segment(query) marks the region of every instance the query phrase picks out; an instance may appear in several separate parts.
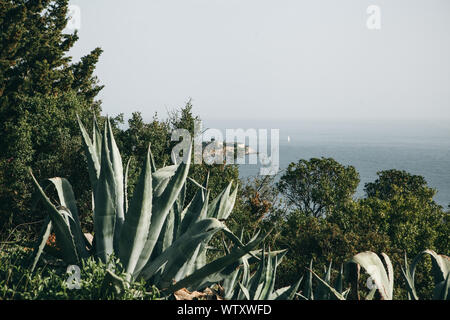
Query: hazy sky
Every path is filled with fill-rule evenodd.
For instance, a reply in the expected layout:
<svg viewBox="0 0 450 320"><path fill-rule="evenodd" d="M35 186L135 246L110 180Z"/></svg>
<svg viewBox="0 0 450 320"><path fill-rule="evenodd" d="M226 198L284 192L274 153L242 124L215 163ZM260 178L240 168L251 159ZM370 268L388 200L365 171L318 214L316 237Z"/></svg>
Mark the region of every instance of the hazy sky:
<svg viewBox="0 0 450 320"><path fill-rule="evenodd" d="M132 0L128 1L108 0L74 0L70 3L81 8L80 38L72 52L75 60L100 45L105 51L98 65L96 73L105 87L100 96L105 113L114 114L122 112L128 117L132 111L141 111L147 119L156 111L164 117L167 110L182 106L189 98L193 99L194 111L206 120L247 119L265 120L346 119L450 119L450 0L444 0L212 0ZM369 16L366 11L371 4L381 8L381 30L369 30L365 24Z"/></svg>

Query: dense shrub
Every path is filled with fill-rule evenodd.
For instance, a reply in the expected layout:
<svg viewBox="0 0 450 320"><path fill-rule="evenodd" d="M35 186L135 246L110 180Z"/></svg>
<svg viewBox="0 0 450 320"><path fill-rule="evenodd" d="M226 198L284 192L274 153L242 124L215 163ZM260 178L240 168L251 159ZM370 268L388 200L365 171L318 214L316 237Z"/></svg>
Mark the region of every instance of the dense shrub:
<svg viewBox="0 0 450 320"><path fill-rule="evenodd" d="M69 289L67 284L70 274L66 273L67 267L59 261L52 259L41 265L32 273L28 265L29 249L16 247L0 251L0 300L4 299L49 300L103 300L110 299L119 300L139 299L152 300L160 298L157 288L146 286L144 282L135 282L129 287L124 288L122 292L118 292L105 282L105 278L107 271L106 265L91 258L83 261L81 268L80 281L80 288ZM125 280L125 274L120 271L119 264L111 270L118 276ZM109 267L116 265L113 263L109 263Z"/></svg>
<svg viewBox="0 0 450 320"><path fill-rule="evenodd" d="M29 172L30 167L39 179L46 179L52 177L64 177L69 179L73 184L75 191L80 198L80 206L83 212L87 211L90 204L89 183L76 116L77 114L83 119L91 119L93 113L98 115L98 110L91 110L89 104L76 94L70 92L65 94L56 96L45 96L37 95L33 97L22 96L15 107L16 117L14 121L6 121L2 124L10 134L6 135L7 141L2 141L5 146L0 161L0 225L9 225L13 226L23 223L28 223L39 220L41 217L35 213L31 213L31 196L34 191Z"/></svg>

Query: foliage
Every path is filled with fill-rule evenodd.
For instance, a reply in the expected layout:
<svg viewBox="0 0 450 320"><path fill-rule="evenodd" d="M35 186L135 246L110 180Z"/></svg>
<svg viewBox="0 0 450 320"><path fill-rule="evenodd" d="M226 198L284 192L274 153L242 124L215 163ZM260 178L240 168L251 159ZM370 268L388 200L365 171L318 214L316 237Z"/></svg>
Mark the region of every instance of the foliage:
<svg viewBox="0 0 450 320"><path fill-rule="evenodd" d="M229 226L232 231L236 233L244 231L245 235L251 234L261 229L267 231L277 226L284 216L285 210L280 209L282 205L282 201L279 196L280 194L274 183L277 176L266 176L262 177L255 177L247 178L247 180L241 179L242 187L239 189L236 204L233 213L230 217Z"/></svg>
<svg viewBox="0 0 450 320"><path fill-rule="evenodd" d="M372 197L384 200L392 199L397 196L402 196L407 197L408 195L412 195L424 201L432 201L432 199L435 195L436 191L428 186L423 176L413 175L405 171L402 171L393 169L384 171L378 172L378 177L376 181L365 185L365 190L368 197Z"/></svg>
<svg viewBox="0 0 450 320"><path fill-rule="evenodd" d="M241 266L233 271L223 282L225 299L238 300L293 300L302 280L302 278L292 285L275 290L275 284L276 280L277 268L281 262L286 251L270 252L266 253L264 249L258 254L248 255L243 257ZM250 272L250 265L249 260L258 255L259 261L257 270L252 275Z"/></svg>
<svg viewBox="0 0 450 320"><path fill-rule="evenodd" d="M96 261L92 258L83 261L80 270L81 270L79 288L70 290L67 285L69 275L66 271L66 266L54 259L46 260L45 264L39 265L37 269L33 272L28 268L29 251L25 248L16 246L0 252L0 300L91 300L116 300L120 299L127 300L131 299L150 300L154 300L159 298L159 291L154 287L149 287L143 282L135 282L132 286L124 288L122 292L118 293L112 290L105 290L105 278L107 274L107 269L103 263ZM109 263L110 267L118 277L125 279L125 275L116 261L112 261L116 263Z"/></svg>
<svg viewBox="0 0 450 320"><path fill-rule="evenodd" d="M407 258L405 254L405 264L404 269L402 266L402 273L405 279L408 291L408 298L411 300L418 300L419 296L416 290L415 283L415 274L417 265L424 256L429 255L432 259L434 283L433 295L433 299L438 300L450 300L450 258L447 256L437 254L431 250L425 250L415 257L411 265L409 267Z"/></svg>
<svg viewBox="0 0 450 320"><path fill-rule="evenodd" d="M97 48L73 64L68 53L78 39L77 34L65 34L64 29L67 23L68 0L41 0L25 1L9 0L0 2L0 120L0 188L0 225L11 227L20 223L30 222L26 209L30 207L31 180L23 172L27 166L39 167L44 176L68 174L77 189L83 185L83 181L86 177L86 171L81 169L79 181L73 173L80 169L80 144L74 120L77 112L85 119L87 113L99 115L100 103L93 100L102 88L93 73L102 50Z"/></svg>
<svg viewBox="0 0 450 320"><path fill-rule="evenodd" d="M278 186L280 190L287 199L291 205L308 215L315 217L321 217L329 215L338 208L351 200L359 183L359 175L353 166L349 166L345 167L331 158L313 158L308 161L302 159L297 163L290 163L286 171L280 179Z"/></svg>
<svg viewBox="0 0 450 320"><path fill-rule="evenodd" d="M428 187L424 179L401 171L390 170L379 172L379 178L366 186L366 190L371 190L365 198L339 201L340 205L335 207L324 217L313 217L308 213L294 207L283 208L277 202L266 219L268 223L273 223L276 229L268 240L275 250L289 249L284 261L279 268L279 286L293 283L299 273L308 266L310 259L314 259L318 271L326 267L330 261L340 264L344 263L359 252L367 251L384 252L391 258L394 266L402 265L404 254L417 255L426 247L439 252L448 252L449 214L433 201L434 190ZM415 280L421 296L430 297L433 291L431 272L432 263L428 261L417 266L419 271ZM395 273L395 298L407 298L407 292L402 284L403 280L400 273ZM324 172L316 172L316 169L312 170L318 176L327 175L328 169L324 167ZM284 189L280 188L280 199L286 196ZM300 181L291 181L293 185L306 185ZM254 227L251 223L242 226ZM298 180L304 179L299 175Z"/></svg>
<svg viewBox="0 0 450 320"><path fill-rule="evenodd" d="M49 96L37 95L32 98L24 96L17 99L17 103L14 107L16 117L14 121L7 120L1 124L7 129L2 134L4 146L0 161L0 223L5 226L31 222L41 218L30 216L31 198L34 188L28 172L28 167L32 167L38 179L51 176L64 176L71 180L75 189L80 196L81 211L85 213L88 209L89 192L85 189L88 185L88 176L81 150L82 146L78 127L76 123L77 112L83 120L93 117L88 103L73 92L70 92L59 96Z"/></svg>
<svg viewBox="0 0 450 320"><path fill-rule="evenodd" d="M311 260L309 267L307 270L307 277L305 283L304 281L303 290L297 294L301 300L346 300L349 293L350 289L345 290L344 274L343 267L341 264L341 268L333 284L332 281L332 261L326 269L325 267L325 275L323 280L317 273L313 271L313 260ZM314 287L314 281L315 279L317 283Z"/></svg>
<svg viewBox="0 0 450 320"><path fill-rule="evenodd" d="M76 63L71 63L71 57L66 55L78 39L77 33L71 34L63 33L68 21L68 0L53 0L24 1L9 0L0 2L0 24L2 28L0 35L0 91L2 115L13 115L10 109L16 96L23 95L32 96L37 93L45 95L52 95L74 90L91 103L102 87L97 85L97 80L93 73L95 66L102 50L97 48Z"/></svg>
<svg viewBox="0 0 450 320"><path fill-rule="evenodd" d="M69 264L77 264L90 255L95 255L105 264L111 255L115 254L120 258L127 276L127 282L139 279L150 280L171 292L182 283L189 287L203 283L204 278L221 271L257 245L263 238L255 237L246 247L229 231L223 223L231 213L236 198L237 188L231 193L231 184L216 198L209 203L209 192L206 185L199 189L192 202L185 207L184 191L190 164L190 155L186 162L157 169L149 148L134 194L129 204L127 190L127 172L123 170L121 156L117 147L109 120L106 122L103 137L94 119L92 139L80 123L88 163L89 175L92 184L94 208L94 245L92 249L81 230L76 202L71 185L66 179L56 178L49 179L47 184L56 187L59 202L55 206L45 193L44 188L34 179L36 186L49 214L42 230L41 242L36 244L33 268L45 246L51 230L55 230L57 244L60 248L63 260ZM236 248L223 258L207 263L206 258L207 245L214 234L222 230L236 243ZM178 281L175 286L170 286L174 279Z"/></svg>
<svg viewBox="0 0 450 320"><path fill-rule="evenodd" d="M314 259L317 270L321 270L329 265L329 261L333 261L338 264L344 263L358 252L358 240L357 235L350 233L344 233L337 225L326 220L307 216L300 212L291 212L285 220L278 225L276 236L270 239L272 245L276 250L288 249L284 262L279 269L279 285L284 286L294 282L298 276L310 265L310 261ZM374 240L382 243L382 239L375 236ZM367 245L362 243L361 246Z"/></svg>
<svg viewBox="0 0 450 320"><path fill-rule="evenodd" d="M138 178L140 168L138 164L143 162L145 158L149 143L150 143L155 162L161 164L170 164L170 155L173 148L178 142L171 141L171 134L174 129L187 129L193 138L195 134L194 127L194 121L200 121L199 117L193 115L191 101L188 101L184 107L178 110L170 112L168 118L164 120L159 119L156 113L150 122L146 123L139 112L134 112L128 122L128 127L124 130L118 130L116 133L118 147L123 151L123 157L126 162L130 159L129 176L129 186L132 192ZM208 183L212 198L215 197L232 181L238 181L239 175L237 166L216 164L210 165L204 163L200 164L191 164L189 176L196 181L204 181L208 175ZM195 196L197 186L189 181L188 182L186 193L186 199L190 200Z"/></svg>

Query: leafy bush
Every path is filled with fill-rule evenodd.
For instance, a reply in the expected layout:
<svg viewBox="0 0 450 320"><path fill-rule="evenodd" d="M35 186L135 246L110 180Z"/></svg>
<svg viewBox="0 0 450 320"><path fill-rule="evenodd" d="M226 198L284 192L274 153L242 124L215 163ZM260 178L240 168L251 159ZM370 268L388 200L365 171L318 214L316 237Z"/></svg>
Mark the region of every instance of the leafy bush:
<svg viewBox="0 0 450 320"><path fill-rule="evenodd" d="M449 213L433 201L434 190L429 187L423 177L413 175L403 171L391 170L379 172L377 180L366 185L367 197L360 199L353 199L353 183L346 185L352 188L332 183L337 172L344 173L346 168L328 159L313 159L310 161L304 160L291 164L292 170L285 173L278 185L272 182L268 185L257 183L247 185L234 219L239 221L238 228L249 229L275 227L268 240L273 250L289 249L283 262L279 267L277 287L293 284L313 259L316 270L322 270L332 261L336 266L344 263L358 252L371 251L378 253L384 252L389 255L396 269L403 264L405 252L408 256L416 256L425 248L446 254L449 252ZM433 288L432 267L431 261L426 260L417 266L416 289L420 296L431 297ZM327 206L327 214L314 217L309 209L302 206L292 206L288 195L295 192L298 202L303 203L327 204L332 197L337 205ZM394 297L406 299L408 294L401 273L396 271ZM356 182L354 171L349 166L348 177L343 180ZM260 206L265 213L263 220L260 215L253 216ZM314 176L319 177L318 181L312 181ZM287 191L282 185L290 187ZM265 188L270 191L262 193Z"/></svg>
<svg viewBox="0 0 450 320"><path fill-rule="evenodd" d="M124 288L122 292L118 292L109 288L104 281L107 274L107 269L103 263L90 258L82 261L80 279L80 289L69 289L67 283L70 275L66 271L66 265L57 260L51 258L38 266L33 273L29 267L29 249L17 246L0 252L0 300L4 299L47 300L90 300L119 299L126 300L133 299L154 300L159 298L159 291L154 287L149 287L143 282L135 282L132 286ZM125 279L125 274L121 272L121 268L117 261L113 260L108 264L119 278Z"/></svg>
<svg viewBox="0 0 450 320"><path fill-rule="evenodd" d="M15 107L16 119L2 122L5 129L1 134L5 146L0 157L0 224L6 228L1 230L5 233L7 225L11 227L23 223L28 223L39 220L42 216L30 215L31 200L34 187L28 172L28 166L33 169L38 179L42 179L47 177L60 176L70 179L76 192L80 195L80 208L83 215L89 210L90 198L88 173L86 169L79 130L76 120L77 112L83 120L91 119L94 111L90 110L89 104L72 91L62 95L54 96L37 95L33 97L22 96Z"/></svg>

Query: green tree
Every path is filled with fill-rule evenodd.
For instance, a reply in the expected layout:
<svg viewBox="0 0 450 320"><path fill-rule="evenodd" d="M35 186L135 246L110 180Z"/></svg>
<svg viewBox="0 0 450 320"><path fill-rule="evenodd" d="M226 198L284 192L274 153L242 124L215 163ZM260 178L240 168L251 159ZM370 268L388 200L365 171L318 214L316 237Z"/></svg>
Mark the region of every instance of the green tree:
<svg viewBox="0 0 450 320"><path fill-rule="evenodd" d="M359 175L353 166L344 166L340 164L332 158L313 158L308 161L302 159L297 163L290 163L286 171L280 179L278 186L281 192L286 198L291 205L310 216L317 217L323 217L329 215L338 207L349 201L351 201L359 183Z"/></svg>
<svg viewBox="0 0 450 320"><path fill-rule="evenodd" d="M233 213L230 217L229 226L234 233L239 234L244 229L244 235L249 239L259 230L268 231L279 224L285 217L286 210L282 204L282 200L280 197L280 193L275 183L276 176L265 176L261 177L258 176L245 179L241 179L242 186L238 193L238 198Z"/></svg>
<svg viewBox="0 0 450 320"><path fill-rule="evenodd" d="M68 7L68 0L31 0L27 1L19 0L0 1L0 91L2 119L6 116L14 117L14 111L10 108L16 97L24 94L30 96L37 93L55 95L72 90L83 96L88 102L92 102L102 86L97 85L97 79L93 74L94 68L102 51L99 47L76 63L71 63L71 57L66 55L78 39L77 33L69 34L63 33L68 21L67 13Z"/></svg>
<svg viewBox="0 0 450 320"><path fill-rule="evenodd" d="M437 191L428 186L424 177L417 175L413 175L405 171L402 171L393 169L391 170L381 171L377 173L378 177L375 182L367 183L365 186L367 197L374 197L383 200L388 200L392 199L396 196L405 196L412 195L426 202L432 202Z"/></svg>
<svg viewBox="0 0 450 320"><path fill-rule="evenodd" d="M139 112L134 112L128 123L128 128L117 133L117 142L120 148L124 153L123 157L125 162L131 158L130 167L130 189L131 191L139 173L137 164L141 163L145 157L149 143L151 144L151 149L158 167L172 162L169 156L173 148L178 142L170 140L173 129L185 129L189 131L192 137L194 137L194 122L200 120L199 117L194 115L192 110L193 108L191 101L188 101L185 106L169 113L168 118L163 120L158 118L156 113L150 122L146 123ZM210 165L204 163L200 164L192 164L190 170L189 177L202 184L209 172L209 178L208 183L211 193L211 197L216 197L227 185L231 181L239 182L239 172L237 166L232 165L218 164ZM198 188L190 181L187 190L187 199L191 199Z"/></svg>
<svg viewBox="0 0 450 320"><path fill-rule="evenodd" d="M201 184L209 174L208 185L211 193L211 197L215 197L228 185L230 181L234 181L236 187L239 181L239 171L237 165L226 165L225 162L221 164L212 164L210 165L203 162L200 164L194 164L191 166L189 176ZM192 138L195 138L194 126L195 122L201 120L198 116L194 116L192 110L193 106L190 100L189 100L184 108L181 109L170 114L169 121L170 133L175 129L185 129L189 131ZM193 188L188 188L187 193L188 200L192 198L197 187ZM170 142L170 151L175 146L178 142Z"/></svg>
<svg viewBox="0 0 450 320"><path fill-rule="evenodd" d="M315 270L321 271L331 260L337 267L358 252L369 251L388 254L392 260L396 271L395 290L396 298L407 298L400 269L404 262L404 254L413 257L426 248L444 254L449 253L449 214L433 201L434 190L429 187L423 177L396 170L379 172L379 179L366 185L368 196L362 199L349 200L332 207L330 213L324 218L315 217L304 210L293 207L285 214L285 218L277 221L277 230L270 240L273 248L289 250L284 262L280 267L279 286L285 285L292 282L298 274L302 274L308 266L310 259L314 259ZM416 275L416 285L422 297L430 297L433 283L430 261L419 265ZM317 193L332 192L335 190L327 189ZM320 184L316 188L324 188Z"/></svg>
<svg viewBox="0 0 450 320"><path fill-rule="evenodd" d="M12 124L13 128L8 136L8 158L0 162L0 170L1 174L0 199L1 212L0 221L7 224L29 222L38 220L40 216L30 216L30 201L34 188L27 168L31 167L35 175L40 179L44 179L57 176L68 178L73 183L75 191L83 201L80 201L80 207L84 213L90 207L89 184L76 116L77 114L86 121L92 118L88 102L84 101L74 93L69 93L55 97L43 95L37 95L33 97L23 97L15 107L18 117L18 122Z"/></svg>
<svg viewBox="0 0 450 320"><path fill-rule="evenodd" d="M77 33L69 34L63 33L67 23L68 0L49 1L45 0L8 0L0 2L0 117L0 197L0 225L4 226L13 223L29 222L27 214L30 204L31 186L27 178L26 167L31 166L37 171L39 176L47 178L55 174L70 176L81 166L74 163L81 155L77 142L78 132L75 115L76 111L84 118L87 114L99 116L100 102L94 101L95 97L102 88L93 74L95 66L102 51L98 47L78 62L72 63L72 59L67 53L78 39ZM79 175L85 174L83 169Z"/></svg>

